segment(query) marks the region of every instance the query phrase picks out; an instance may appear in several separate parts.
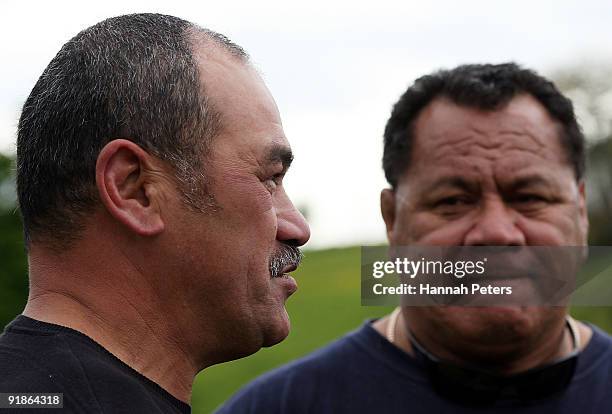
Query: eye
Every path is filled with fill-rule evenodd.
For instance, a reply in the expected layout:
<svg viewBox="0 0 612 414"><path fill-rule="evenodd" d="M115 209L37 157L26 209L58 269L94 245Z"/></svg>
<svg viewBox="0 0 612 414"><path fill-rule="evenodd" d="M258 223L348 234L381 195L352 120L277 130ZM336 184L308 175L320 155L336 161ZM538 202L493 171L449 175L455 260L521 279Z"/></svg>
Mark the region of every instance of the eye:
<svg viewBox="0 0 612 414"><path fill-rule="evenodd" d="M515 195L509 202L513 205L515 209L521 211L525 213L536 212L541 210L547 207L551 204L552 200L545 196L537 193L523 193Z"/></svg>
<svg viewBox="0 0 612 414"><path fill-rule="evenodd" d="M438 214L445 216L454 216L462 214L472 207L475 202L473 198L467 195L457 195L453 196L443 197L434 202L433 207L434 211Z"/></svg>
<svg viewBox="0 0 612 414"><path fill-rule="evenodd" d="M270 193L274 192L278 186L282 185L282 181L284 174L280 173L281 174L276 174L262 181Z"/></svg>
<svg viewBox="0 0 612 414"><path fill-rule="evenodd" d="M447 197L440 200L436 203L437 205L450 206L454 206L466 204L468 203L468 201L466 197L458 196L455 196L451 197Z"/></svg>
<svg viewBox="0 0 612 414"><path fill-rule="evenodd" d="M548 201L546 198L540 195L536 194L518 194L515 199L514 202L523 204L536 203L543 203Z"/></svg>

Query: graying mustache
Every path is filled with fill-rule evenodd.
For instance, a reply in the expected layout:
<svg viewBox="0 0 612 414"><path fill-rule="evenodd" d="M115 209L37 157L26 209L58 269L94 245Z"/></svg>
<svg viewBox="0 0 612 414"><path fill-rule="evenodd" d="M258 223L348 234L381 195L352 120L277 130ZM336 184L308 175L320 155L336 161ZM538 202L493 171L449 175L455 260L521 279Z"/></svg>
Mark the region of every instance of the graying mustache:
<svg viewBox="0 0 612 414"><path fill-rule="evenodd" d="M293 246L283 245L280 250L275 253L270 259L269 264L269 269L271 277L277 277L281 276L284 269L290 266L295 267L299 266L303 258L303 254L298 248Z"/></svg>

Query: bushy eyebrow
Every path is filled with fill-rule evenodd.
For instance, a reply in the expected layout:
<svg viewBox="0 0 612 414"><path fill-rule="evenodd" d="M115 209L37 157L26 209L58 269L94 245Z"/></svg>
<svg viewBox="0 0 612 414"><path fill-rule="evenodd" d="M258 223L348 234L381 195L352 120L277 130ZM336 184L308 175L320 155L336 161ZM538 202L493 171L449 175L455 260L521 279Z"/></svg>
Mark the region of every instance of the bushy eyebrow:
<svg viewBox="0 0 612 414"><path fill-rule="evenodd" d="M466 179L460 176L447 176L436 179L432 182L426 188L427 191L433 191L441 187L446 188L453 188L472 193L478 191L480 186L479 183ZM554 187L556 183L547 178L537 174L533 175L527 175L510 181L506 184L501 184L505 191L516 192L528 187L542 186L547 188Z"/></svg>
<svg viewBox="0 0 612 414"><path fill-rule="evenodd" d="M478 190L480 184L473 182L469 181L460 176L445 176L447 177L442 177L434 181L427 187L429 191L434 190L440 187L447 187L456 188L468 192L474 192Z"/></svg>
<svg viewBox="0 0 612 414"><path fill-rule="evenodd" d="M268 148L266 152L267 153L265 158L267 163L271 164L276 163L282 163L283 167L283 171L287 170L291 164L294 158L291 148L285 145L281 144L271 144Z"/></svg>
<svg viewBox="0 0 612 414"><path fill-rule="evenodd" d="M521 177L514 181L508 185L509 189L513 191L517 191L522 189L526 187L534 186L538 186L550 187L554 185L555 183L539 175L529 175L527 176Z"/></svg>

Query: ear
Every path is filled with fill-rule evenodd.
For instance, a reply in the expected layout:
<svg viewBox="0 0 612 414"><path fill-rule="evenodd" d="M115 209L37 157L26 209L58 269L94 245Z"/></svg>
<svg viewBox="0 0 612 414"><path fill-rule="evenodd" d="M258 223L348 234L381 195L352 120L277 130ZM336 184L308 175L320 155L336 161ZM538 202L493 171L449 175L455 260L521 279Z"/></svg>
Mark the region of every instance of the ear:
<svg viewBox="0 0 612 414"><path fill-rule="evenodd" d="M381 211L384 222L385 222L388 241L391 242L392 240L392 236L395 219L395 210L396 206L395 199L395 192L391 189L383 189L381 192Z"/></svg>
<svg viewBox="0 0 612 414"><path fill-rule="evenodd" d="M581 232L583 236L583 240L585 244L587 244L588 238L589 223L586 196L586 189L584 180L581 180L578 184L578 196L579 218L579 223Z"/></svg>
<svg viewBox="0 0 612 414"><path fill-rule="evenodd" d="M160 203L152 201L159 193L156 187L157 183L150 180L147 171L153 169L152 157L145 151L133 142L123 139L116 139L105 145L98 156L96 166L96 183L101 200L109 214L131 231L142 236L154 236L164 231L164 224L158 207Z"/></svg>

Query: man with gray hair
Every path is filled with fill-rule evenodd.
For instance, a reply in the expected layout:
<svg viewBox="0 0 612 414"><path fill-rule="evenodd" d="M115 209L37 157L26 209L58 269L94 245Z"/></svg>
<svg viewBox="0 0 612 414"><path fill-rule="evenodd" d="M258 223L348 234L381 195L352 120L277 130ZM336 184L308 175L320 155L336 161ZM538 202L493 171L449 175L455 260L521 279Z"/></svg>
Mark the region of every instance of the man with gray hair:
<svg viewBox="0 0 612 414"><path fill-rule="evenodd" d="M188 412L194 375L210 365L242 357L283 340L288 334L289 320L283 303L298 287L290 275L302 258L298 248L309 240L309 227L283 190L282 180L293 158L275 102L243 49L221 35L170 15L136 14L108 19L81 32L66 43L44 71L24 105L18 128L17 157L17 184L29 262L30 293L25 310L6 329L0 340L0 392L14 396L62 393L65 412ZM25 398L35 406L50 401Z"/></svg>

